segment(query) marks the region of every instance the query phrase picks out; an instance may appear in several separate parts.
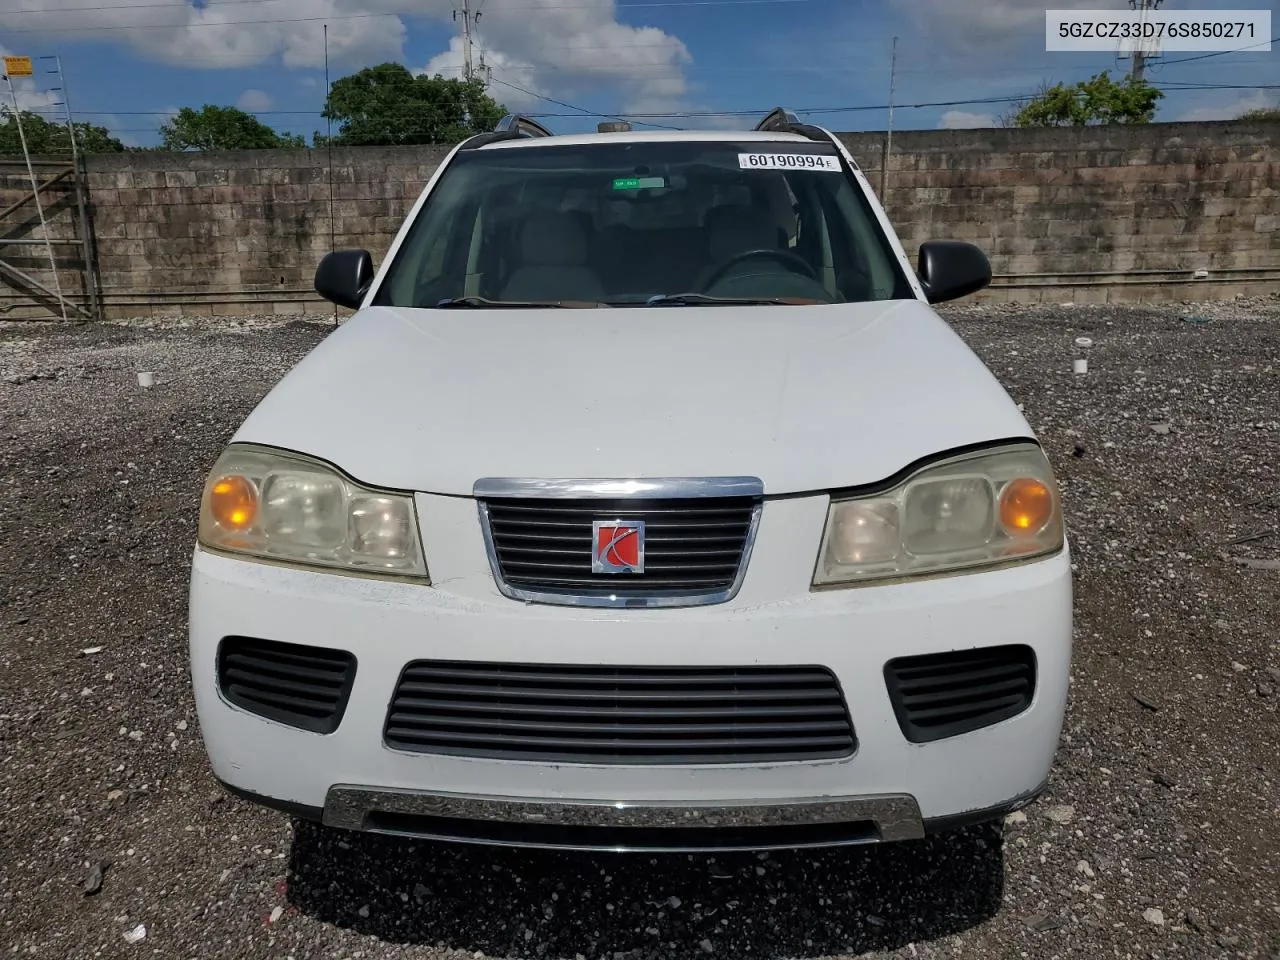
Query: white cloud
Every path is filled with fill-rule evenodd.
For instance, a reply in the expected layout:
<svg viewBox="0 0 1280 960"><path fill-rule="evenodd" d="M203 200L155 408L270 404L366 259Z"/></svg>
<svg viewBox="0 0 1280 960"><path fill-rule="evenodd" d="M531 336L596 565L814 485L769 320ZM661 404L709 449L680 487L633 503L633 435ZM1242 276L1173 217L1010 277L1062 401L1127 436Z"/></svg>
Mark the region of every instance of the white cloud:
<svg viewBox="0 0 1280 960"><path fill-rule="evenodd" d="M324 25L327 17L329 57L341 70L402 58L407 15L424 16L452 25L456 0L265 0L261 3L186 5L167 0L132 0L127 4L84 5L69 17L64 0L0 0L0 32L20 30L33 41L87 41L127 43L140 57L192 68L240 69L277 59L288 68L315 68L325 64ZM571 99L608 83L626 111L661 111L684 108L688 89L684 69L692 58L681 40L659 29L619 23L615 0L483 0L476 32L478 62L481 48L495 78L553 97ZM461 39L453 39L448 50L432 58L425 69L449 76L461 76ZM531 99L497 83L493 92L512 104Z"/></svg>
<svg viewBox="0 0 1280 960"><path fill-rule="evenodd" d="M515 86L539 95L571 100L606 83L617 93L621 111L632 113L660 112L687 109L688 83L683 69L693 60L686 46L676 37L656 28L618 23L613 0L581 0L572 6L560 0L486 0L475 34L474 56L478 67L481 56L493 75L492 95L512 109L528 109L534 104L548 105ZM454 36L447 51L437 54L423 68L423 72L460 77L464 58L462 38Z"/></svg>
<svg viewBox="0 0 1280 960"><path fill-rule="evenodd" d="M134 0L118 6L107 4L77 6L73 15L62 0L0 0L0 31L22 31L33 43L43 40L128 43L142 57L181 67L239 69L279 57L286 67L316 67L324 64L324 19L329 18L328 38L331 60L353 62L397 58L401 52L406 28L398 16L379 15L411 12L422 7L411 0L264 0L260 3L212 4L197 7L166 0ZM443 6L444 0L432 0L432 6Z"/></svg>
<svg viewBox="0 0 1280 960"><path fill-rule="evenodd" d="M1270 96L1264 91L1259 90L1247 95L1238 96L1229 101L1213 104L1208 104L1190 109L1176 118L1180 121L1217 121L1234 119L1246 111L1257 109L1272 109L1280 107L1280 98Z"/></svg>
<svg viewBox="0 0 1280 960"><path fill-rule="evenodd" d="M239 109L250 112L257 112L269 110L272 104L272 100L269 94L261 90L255 89L246 89L238 99L236 105Z"/></svg>
<svg viewBox="0 0 1280 960"><path fill-rule="evenodd" d="M948 110L942 114L938 124L939 129L952 129L987 128L998 126L995 116L989 113L979 113L960 110Z"/></svg>

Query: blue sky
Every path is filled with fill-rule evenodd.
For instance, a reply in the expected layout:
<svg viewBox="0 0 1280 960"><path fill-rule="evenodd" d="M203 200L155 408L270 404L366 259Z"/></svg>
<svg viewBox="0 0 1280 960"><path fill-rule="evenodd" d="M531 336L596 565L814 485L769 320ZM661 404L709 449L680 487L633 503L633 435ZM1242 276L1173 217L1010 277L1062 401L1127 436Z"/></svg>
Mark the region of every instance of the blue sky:
<svg viewBox="0 0 1280 960"><path fill-rule="evenodd" d="M814 112L811 119L836 130L884 129L893 37L898 36L894 124L897 129L991 125L1009 106L996 102L913 108L909 104L1011 97L1032 93L1044 82L1075 81L1106 68L1122 73L1129 65L1108 53L1047 53L1044 49L1045 7L1128 10L1127 0L879 0L470 0L480 11L476 52L492 70L491 93L500 101L525 112L560 114L545 121L559 131L591 129L596 121L547 98L600 114L720 114L648 119L673 126L742 125L735 110L758 114L777 104ZM154 144L156 127L177 107L209 103L242 105L279 129L307 134L324 129L324 25L327 21L332 78L387 60L457 77L463 61L458 27L450 16L463 0L112 0L0 0L0 46L6 53L61 57L74 116L106 126L130 143ZM1158 120L1222 119L1251 107L1279 104L1280 66L1279 43L1271 52L1246 52L1196 59L1189 53L1170 53L1149 68L1149 78L1166 89ZM1163 9L1271 9L1274 33L1280 29L1277 1L1167 0ZM58 98L56 78L46 72L21 87L24 107L48 110Z"/></svg>

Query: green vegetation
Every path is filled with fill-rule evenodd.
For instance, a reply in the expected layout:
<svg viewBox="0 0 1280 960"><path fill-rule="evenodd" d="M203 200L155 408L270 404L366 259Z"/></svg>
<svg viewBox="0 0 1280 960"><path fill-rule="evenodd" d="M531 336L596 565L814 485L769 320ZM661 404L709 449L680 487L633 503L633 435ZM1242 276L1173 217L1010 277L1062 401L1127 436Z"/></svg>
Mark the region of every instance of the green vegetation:
<svg viewBox="0 0 1280 960"><path fill-rule="evenodd" d="M206 104L199 111L186 106L160 127L163 149L175 151L255 150L305 146L305 139L301 135L281 134L260 121L253 115L234 107L224 107Z"/></svg>
<svg viewBox="0 0 1280 960"><path fill-rule="evenodd" d="M491 130L507 111L489 96L482 81L415 75L400 64L384 63L337 80L332 84L323 115L339 125L333 143L348 145L454 144L475 133Z"/></svg>
<svg viewBox="0 0 1280 960"><path fill-rule="evenodd" d="M21 111L22 132L26 138L29 151L32 155L70 156L72 151L69 132L65 123L53 121L28 111ZM115 153L124 152L126 148L119 140L111 136L106 128L94 126L85 122L75 122L74 125L78 149L85 153ZM16 117L10 111L5 113L3 122L0 126L0 155L22 155L22 145Z"/></svg>
<svg viewBox="0 0 1280 960"><path fill-rule="evenodd" d="M1070 86L1060 83L1046 88L1030 100L1018 106L1007 120L1008 125L1020 127L1049 127L1148 123L1153 120L1158 101L1166 95L1145 81L1127 77L1119 83L1111 79L1107 71Z"/></svg>
<svg viewBox="0 0 1280 960"><path fill-rule="evenodd" d="M1237 118L1239 120L1252 121L1280 121L1280 106L1275 107L1263 108L1257 108L1246 111L1240 114Z"/></svg>

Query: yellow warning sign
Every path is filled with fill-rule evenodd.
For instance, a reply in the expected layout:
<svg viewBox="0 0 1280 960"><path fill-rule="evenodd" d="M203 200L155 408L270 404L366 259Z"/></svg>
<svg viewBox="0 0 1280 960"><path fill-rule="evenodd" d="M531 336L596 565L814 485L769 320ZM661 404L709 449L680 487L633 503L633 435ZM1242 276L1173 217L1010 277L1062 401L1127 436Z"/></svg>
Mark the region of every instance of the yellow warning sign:
<svg viewBox="0 0 1280 960"><path fill-rule="evenodd" d="M6 75L10 77L28 77L33 76L33 66L31 57L25 56L3 56Z"/></svg>

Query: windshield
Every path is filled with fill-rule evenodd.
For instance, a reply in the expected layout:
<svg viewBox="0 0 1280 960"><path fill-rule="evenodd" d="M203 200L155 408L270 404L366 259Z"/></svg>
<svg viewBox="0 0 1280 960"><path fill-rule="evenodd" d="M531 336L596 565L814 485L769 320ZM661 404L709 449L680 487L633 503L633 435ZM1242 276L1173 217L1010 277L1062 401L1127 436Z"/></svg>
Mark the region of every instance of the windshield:
<svg viewBox="0 0 1280 960"><path fill-rule="evenodd" d="M708 305L724 302L819 304L912 298L912 291L859 187L832 144L779 141L603 142L586 145L556 145L459 151L421 209L373 302L400 307L483 306L533 302L574 305Z"/></svg>

